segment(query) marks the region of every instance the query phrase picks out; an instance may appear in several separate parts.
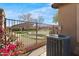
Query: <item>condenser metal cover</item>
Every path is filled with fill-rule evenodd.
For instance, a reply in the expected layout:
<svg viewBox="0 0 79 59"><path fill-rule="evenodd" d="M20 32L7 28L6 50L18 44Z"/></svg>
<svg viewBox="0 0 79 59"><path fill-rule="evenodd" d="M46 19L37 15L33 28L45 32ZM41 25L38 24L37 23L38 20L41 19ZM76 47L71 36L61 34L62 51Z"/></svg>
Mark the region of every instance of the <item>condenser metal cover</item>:
<svg viewBox="0 0 79 59"><path fill-rule="evenodd" d="M54 36L56 35L51 35L47 36L47 56L70 56L71 54L71 40L70 36L62 35Z"/></svg>

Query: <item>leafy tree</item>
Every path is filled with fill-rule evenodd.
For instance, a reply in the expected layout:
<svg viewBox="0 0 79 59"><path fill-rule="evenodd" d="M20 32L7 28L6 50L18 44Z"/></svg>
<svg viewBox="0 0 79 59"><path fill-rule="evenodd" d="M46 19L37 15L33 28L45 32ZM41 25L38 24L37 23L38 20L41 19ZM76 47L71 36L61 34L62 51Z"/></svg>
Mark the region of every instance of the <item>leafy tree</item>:
<svg viewBox="0 0 79 59"><path fill-rule="evenodd" d="M31 22L38 23L43 23L44 21L44 20L43 16L38 16L36 17L32 16L30 20Z"/></svg>
<svg viewBox="0 0 79 59"><path fill-rule="evenodd" d="M24 20L29 22L31 19L31 15L33 14L29 13L28 14L24 14L19 16L19 19Z"/></svg>
<svg viewBox="0 0 79 59"><path fill-rule="evenodd" d="M19 16L19 19L24 20L29 22L42 23L44 22L44 19L43 16L37 16L36 14L35 16L32 14L31 13L25 14ZM36 17L35 17L36 16Z"/></svg>
<svg viewBox="0 0 79 59"><path fill-rule="evenodd" d="M56 24L58 23L58 13L56 13L53 17L53 21L52 22ZM53 30L50 31L49 34L56 34L57 33L55 28L53 26Z"/></svg>
<svg viewBox="0 0 79 59"><path fill-rule="evenodd" d="M53 23L57 23L58 21L58 12L53 18Z"/></svg>
<svg viewBox="0 0 79 59"><path fill-rule="evenodd" d="M43 16L39 16L38 19L38 23L43 23L44 21L44 20Z"/></svg>

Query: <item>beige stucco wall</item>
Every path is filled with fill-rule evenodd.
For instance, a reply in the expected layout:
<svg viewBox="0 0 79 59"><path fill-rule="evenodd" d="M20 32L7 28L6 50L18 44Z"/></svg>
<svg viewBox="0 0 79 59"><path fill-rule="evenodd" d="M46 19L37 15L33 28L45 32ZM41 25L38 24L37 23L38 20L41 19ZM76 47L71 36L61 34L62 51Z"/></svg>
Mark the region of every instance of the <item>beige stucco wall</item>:
<svg viewBox="0 0 79 59"><path fill-rule="evenodd" d="M73 51L74 53L79 55L79 8L79 4L75 4L74 3L70 4L66 4L63 6L58 7L59 11L58 15L59 13L59 25L62 25L62 33L65 34L69 35L73 38L71 38L73 43L76 43L74 47L74 45L72 45ZM78 45L76 45L77 44L78 42Z"/></svg>
<svg viewBox="0 0 79 59"><path fill-rule="evenodd" d="M59 24L62 25L62 33L68 35L70 35L72 38L73 43L76 39L76 4L67 4L69 5L65 5L59 8Z"/></svg>
<svg viewBox="0 0 79 59"><path fill-rule="evenodd" d="M77 9L77 13L76 11L77 15L76 14L77 17L77 42L79 42L79 5L78 3L76 7Z"/></svg>

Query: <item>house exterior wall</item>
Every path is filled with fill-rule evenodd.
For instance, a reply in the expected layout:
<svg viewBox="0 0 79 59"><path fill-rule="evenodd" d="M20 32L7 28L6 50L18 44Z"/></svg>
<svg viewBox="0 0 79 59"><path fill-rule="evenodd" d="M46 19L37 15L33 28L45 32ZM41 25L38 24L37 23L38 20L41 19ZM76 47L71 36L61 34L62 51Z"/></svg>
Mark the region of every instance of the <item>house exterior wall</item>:
<svg viewBox="0 0 79 59"><path fill-rule="evenodd" d="M76 4L67 4L69 5L65 5L59 8L59 23L62 27L62 33L67 35L71 36L73 44L75 40L76 42L76 29L77 31L76 26Z"/></svg>
<svg viewBox="0 0 79 59"><path fill-rule="evenodd" d="M77 42L79 42L79 4L77 4L76 8L77 6L77 13L76 11L77 15Z"/></svg>
<svg viewBox="0 0 79 59"><path fill-rule="evenodd" d="M54 7L59 9L59 14L58 12L59 16L59 25L62 25L62 33L65 34L70 35L72 38L72 42L76 44L72 45L73 47L72 46L73 50L73 53L77 55L79 55L79 2L78 4L74 3L76 4L72 3L70 4L66 4L62 6L61 6L57 4L57 6L52 5L54 6Z"/></svg>

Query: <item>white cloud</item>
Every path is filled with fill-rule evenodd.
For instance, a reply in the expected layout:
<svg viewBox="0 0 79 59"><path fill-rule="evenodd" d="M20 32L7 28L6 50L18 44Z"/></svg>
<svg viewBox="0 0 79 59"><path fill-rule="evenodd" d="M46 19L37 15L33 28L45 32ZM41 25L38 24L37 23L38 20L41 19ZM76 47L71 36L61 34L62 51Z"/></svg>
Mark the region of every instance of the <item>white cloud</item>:
<svg viewBox="0 0 79 59"><path fill-rule="evenodd" d="M30 12L28 12L34 14L38 15L47 16L52 15L53 16L56 12L57 11L52 9L54 8L48 7L44 7L42 8L38 8L40 9L33 10Z"/></svg>

